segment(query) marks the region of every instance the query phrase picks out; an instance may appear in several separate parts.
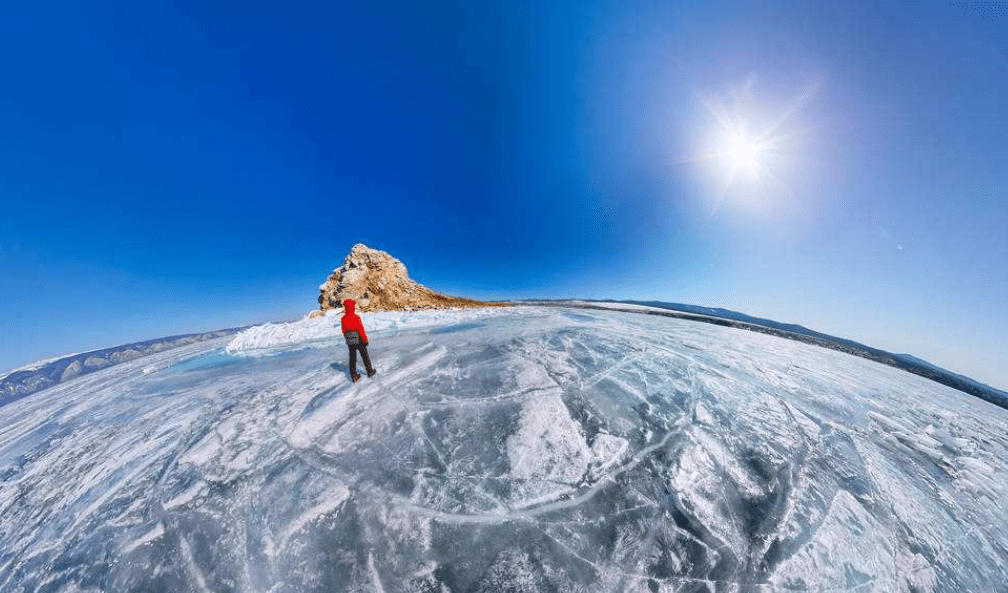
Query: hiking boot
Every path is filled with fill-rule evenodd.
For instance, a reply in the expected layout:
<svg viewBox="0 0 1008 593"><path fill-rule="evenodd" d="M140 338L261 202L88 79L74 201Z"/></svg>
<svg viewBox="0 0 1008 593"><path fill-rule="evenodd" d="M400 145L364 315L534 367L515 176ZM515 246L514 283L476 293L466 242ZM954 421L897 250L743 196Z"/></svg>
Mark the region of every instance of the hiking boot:
<svg viewBox="0 0 1008 593"><path fill-rule="evenodd" d="M374 376L377 372L375 369L368 369L367 371L367 375L370 377Z"/></svg>
<svg viewBox="0 0 1008 593"><path fill-rule="evenodd" d="M356 383L356 382L360 380L361 376L357 373L351 373L352 382Z"/></svg>

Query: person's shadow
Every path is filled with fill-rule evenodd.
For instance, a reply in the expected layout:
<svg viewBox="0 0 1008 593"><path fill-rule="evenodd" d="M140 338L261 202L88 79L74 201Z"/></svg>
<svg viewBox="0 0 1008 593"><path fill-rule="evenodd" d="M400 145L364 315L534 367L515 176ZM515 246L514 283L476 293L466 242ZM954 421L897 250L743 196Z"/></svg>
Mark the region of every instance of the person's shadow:
<svg viewBox="0 0 1008 593"><path fill-rule="evenodd" d="M334 362L329 365L329 367L336 371L349 375L349 371L348 364L344 363L343 364Z"/></svg>

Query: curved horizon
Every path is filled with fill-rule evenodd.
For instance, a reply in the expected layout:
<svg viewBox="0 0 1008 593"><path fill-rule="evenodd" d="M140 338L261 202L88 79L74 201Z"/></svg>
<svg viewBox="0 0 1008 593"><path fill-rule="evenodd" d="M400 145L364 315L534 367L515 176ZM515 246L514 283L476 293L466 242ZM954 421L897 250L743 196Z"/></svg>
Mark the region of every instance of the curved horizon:
<svg viewBox="0 0 1008 593"><path fill-rule="evenodd" d="M0 49L10 56L0 120L7 142L0 149L0 327L0 368L15 368L56 354L299 316L313 307L314 289L358 240L401 257L418 282L448 293L483 299L574 298L655 300L719 307L816 329L892 352L908 353L992 386L1008 388L1008 241L1007 111L1008 15L962 3L937 6L746 3L623 4L600 1L538 5L485 2L448 6L335 6L317 3L279 10L267 3L208 5L159 1L116 7L68 3L14 6L0 27Z"/></svg>

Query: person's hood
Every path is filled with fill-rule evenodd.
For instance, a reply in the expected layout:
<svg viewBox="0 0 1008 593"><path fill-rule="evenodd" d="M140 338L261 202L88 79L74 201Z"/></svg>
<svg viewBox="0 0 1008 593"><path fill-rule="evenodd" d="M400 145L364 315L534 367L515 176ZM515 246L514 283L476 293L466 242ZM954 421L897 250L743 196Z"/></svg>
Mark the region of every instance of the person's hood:
<svg viewBox="0 0 1008 593"><path fill-rule="evenodd" d="M344 314L355 315L355 308L356 302L351 299L346 299L343 304L344 306Z"/></svg>

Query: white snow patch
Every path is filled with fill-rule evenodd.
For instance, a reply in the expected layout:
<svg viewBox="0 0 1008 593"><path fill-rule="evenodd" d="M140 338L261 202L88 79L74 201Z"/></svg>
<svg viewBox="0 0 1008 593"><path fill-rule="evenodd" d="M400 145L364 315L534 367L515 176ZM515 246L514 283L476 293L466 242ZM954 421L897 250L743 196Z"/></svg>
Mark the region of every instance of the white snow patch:
<svg viewBox="0 0 1008 593"><path fill-rule="evenodd" d="M161 537L165 532L164 525L159 522L154 528L144 535L133 541L123 549L123 553L127 554L142 546L150 543Z"/></svg>
<svg viewBox="0 0 1008 593"><path fill-rule="evenodd" d="M840 489L833 501L825 519L811 540L781 564L770 578L772 586L791 588L807 588L815 586L829 590L851 588L849 579L852 574L862 574L863 583L869 583L878 590L897 591L896 552L888 536L888 530L882 525L848 492Z"/></svg>
<svg viewBox="0 0 1008 593"><path fill-rule="evenodd" d="M204 485L202 482L198 482L186 490L170 500L163 505L164 510L170 510L177 507L182 506L190 502L198 496L204 489Z"/></svg>
<svg viewBox="0 0 1008 593"><path fill-rule="evenodd" d="M202 571L196 563L189 545L184 536L179 539L180 545L180 549L187 568L190 575L195 581L201 591L207 592L211 591L207 585L205 576Z"/></svg>
<svg viewBox="0 0 1008 593"><path fill-rule="evenodd" d="M317 503L297 516L284 530L282 538L284 543L281 548L285 546L287 540L310 524L325 516L338 510L339 506L351 495L349 490L344 484L338 484L334 487L323 493Z"/></svg>
<svg viewBox="0 0 1008 593"><path fill-rule="evenodd" d="M204 465L218 456L221 449L219 436L215 433L209 433L194 446L179 458L179 463L183 464L187 463L198 466Z"/></svg>
<svg viewBox="0 0 1008 593"><path fill-rule="evenodd" d="M534 496L548 497L558 491L565 491L580 480L587 470L592 454L582 433L580 424L573 420L557 392L527 400L523 405L519 430L507 439L506 445L512 477L528 481L525 493Z"/></svg>
<svg viewBox="0 0 1008 593"><path fill-rule="evenodd" d="M929 593L934 591L938 581L936 572L924 556L901 549L896 562L897 572L900 578L899 587L900 593Z"/></svg>
<svg viewBox="0 0 1008 593"><path fill-rule="evenodd" d="M368 569L374 589L376 593L384 593L384 589L381 583L380 576L375 566L373 552L370 552L368 556Z"/></svg>
<svg viewBox="0 0 1008 593"><path fill-rule="evenodd" d="M593 467L593 477L598 478L604 472L608 470L620 462L629 450L629 442L624 438L611 435L609 434L601 433L596 436L591 448Z"/></svg>
<svg viewBox="0 0 1008 593"><path fill-rule="evenodd" d="M270 323L250 328L236 335L224 349L230 354L271 354L273 350L295 347L306 347L313 342L342 339L340 324L342 309L331 309L324 316L277 324ZM510 309L494 308L479 308L475 309L461 309L378 312L360 314L369 335L377 332L407 330L444 325L509 314Z"/></svg>
<svg viewBox="0 0 1008 593"><path fill-rule="evenodd" d="M714 417L702 402L697 402L695 406L695 416L697 421L711 427L715 427L719 424Z"/></svg>

